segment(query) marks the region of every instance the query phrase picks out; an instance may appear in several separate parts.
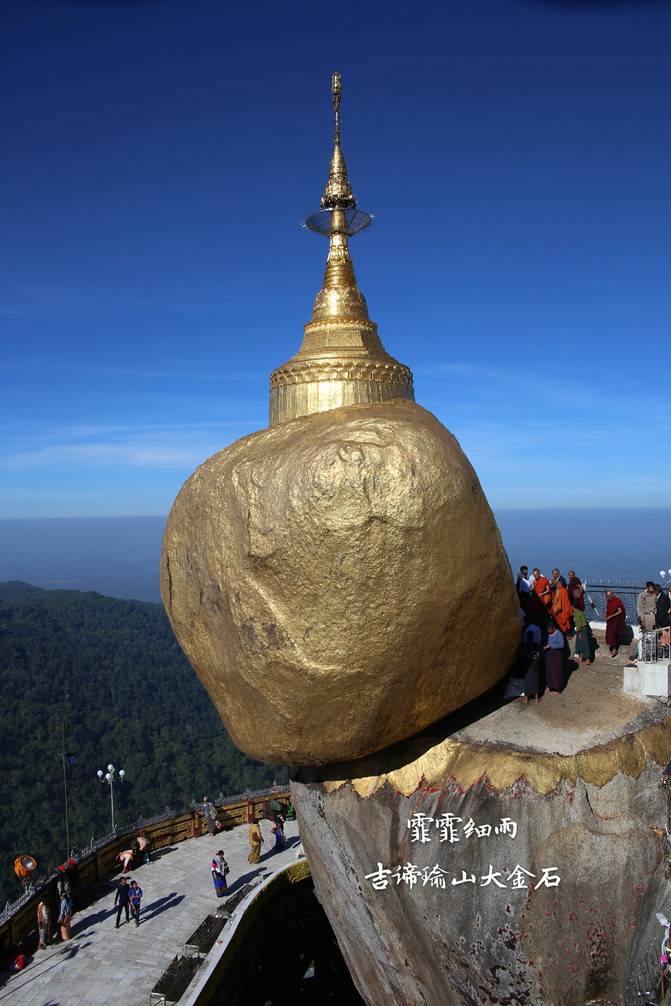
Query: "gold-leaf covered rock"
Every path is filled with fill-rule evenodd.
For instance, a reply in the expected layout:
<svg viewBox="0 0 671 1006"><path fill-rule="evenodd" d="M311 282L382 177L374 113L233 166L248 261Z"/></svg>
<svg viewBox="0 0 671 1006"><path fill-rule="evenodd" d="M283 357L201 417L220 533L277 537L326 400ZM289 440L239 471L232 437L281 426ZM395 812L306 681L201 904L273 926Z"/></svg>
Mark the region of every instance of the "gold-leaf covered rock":
<svg viewBox="0 0 671 1006"><path fill-rule="evenodd" d="M519 639L518 605L500 536L477 477L454 437L429 413L409 400L346 407L310 415L245 437L206 461L184 485L172 509L165 534L161 578L162 597L176 635L210 695L235 743L250 756L277 763L316 764L360 757L409 736L481 694L505 674Z"/></svg>

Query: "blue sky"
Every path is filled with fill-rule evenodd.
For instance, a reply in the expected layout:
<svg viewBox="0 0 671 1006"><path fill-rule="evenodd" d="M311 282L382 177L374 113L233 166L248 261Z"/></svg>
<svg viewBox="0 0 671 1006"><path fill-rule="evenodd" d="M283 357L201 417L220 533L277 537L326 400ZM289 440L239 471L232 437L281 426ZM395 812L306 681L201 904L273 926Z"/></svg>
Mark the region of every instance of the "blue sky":
<svg viewBox="0 0 671 1006"><path fill-rule="evenodd" d="M0 69L4 94L0 269L0 517L164 514L192 468L216 450L267 423L267 375L297 350L323 270L326 242L298 226L318 205L331 149L330 73L343 73L343 143L359 204L376 216L374 226L351 243L358 277L387 349L414 370L417 399L460 438L494 507L666 506L671 491L669 377L671 132L669 125L671 6L662 3L465 0L423 4L340 2L335 25L331 6L311 3L231 5L215 0L4 0Z"/></svg>

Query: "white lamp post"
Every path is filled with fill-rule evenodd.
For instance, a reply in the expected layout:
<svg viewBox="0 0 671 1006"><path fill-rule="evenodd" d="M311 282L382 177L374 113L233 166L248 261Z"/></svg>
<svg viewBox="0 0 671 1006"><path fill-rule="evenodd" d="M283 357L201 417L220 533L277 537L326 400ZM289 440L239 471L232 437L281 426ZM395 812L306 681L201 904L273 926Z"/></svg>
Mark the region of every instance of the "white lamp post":
<svg viewBox="0 0 671 1006"><path fill-rule="evenodd" d="M125 770L121 769L117 772L112 763L108 764L106 774L101 768L97 772L97 776L100 782L105 782L109 785L111 806L112 832L115 831L114 801L114 783L118 776L118 781L122 783L126 774Z"/></svg>

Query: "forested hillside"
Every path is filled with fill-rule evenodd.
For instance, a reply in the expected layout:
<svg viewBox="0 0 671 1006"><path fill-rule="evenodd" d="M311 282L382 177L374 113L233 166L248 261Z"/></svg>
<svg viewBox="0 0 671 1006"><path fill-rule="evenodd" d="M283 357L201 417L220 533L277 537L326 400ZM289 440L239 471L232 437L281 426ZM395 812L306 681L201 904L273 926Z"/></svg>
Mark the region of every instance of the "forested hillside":
<svg viewBox="0 0 671 1006"><path fill-rule="evenodd" d="M47 591L17 582L0 584L0 902L19 895L21 889L12 872L13 858L20 853L34 854L43 868L65 858L61 724L66 719L67 751L75 760L69 769L71 844L77 849L110 829L109 789L96 778L96 770L111 763L127 772L124 785L114 787L117 822L128 822L200 799L286 781L286 770L252 761L235 749L206 693L178 647L161 605L108 598L95 593L63 590Z"/></svg>

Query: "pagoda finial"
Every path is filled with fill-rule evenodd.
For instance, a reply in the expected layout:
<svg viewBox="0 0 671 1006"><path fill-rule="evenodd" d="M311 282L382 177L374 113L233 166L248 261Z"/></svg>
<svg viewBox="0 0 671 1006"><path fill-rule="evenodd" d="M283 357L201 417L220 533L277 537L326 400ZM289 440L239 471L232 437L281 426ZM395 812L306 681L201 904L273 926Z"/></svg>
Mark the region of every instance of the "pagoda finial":
<svg viewBox="0 0 671 1006"><path fill-rule="evenodd" d="M340 113L341 89L341 75L337 72L332 73L332 96L335 118L335 126L334 145L340 145Z"/></svg>
<svg viewBox="0 0 671 1006"><path fill-rule="evenodd" d="M346 163L340 145L340 107L342 87L341 82L341 75L335 71L332 76L332 97L335 119L334 147L330 165L329 176L321 200L321 208L326 210L341 209L352 209L356 207L356 201L349 182Z"/></svg>
<svg viewBox="0 0 671 1006"><path fill-rule="evenodd" d="M358 208L348 179L347 168L340 144L341 75L334 72L331 83L332 100L335 118L334 144L328 179L321 200L321 209L306 219L306 227L330 239L323 284L314 301L311 319L305 327L303 343L295 356L271 374L270 425L286 422L298 417L347 405L414 397L411 371L387 354L382 345L375 324L369 317L365 298L358 286L349 251L348 239L371 224L371 216Z"/></svg>

